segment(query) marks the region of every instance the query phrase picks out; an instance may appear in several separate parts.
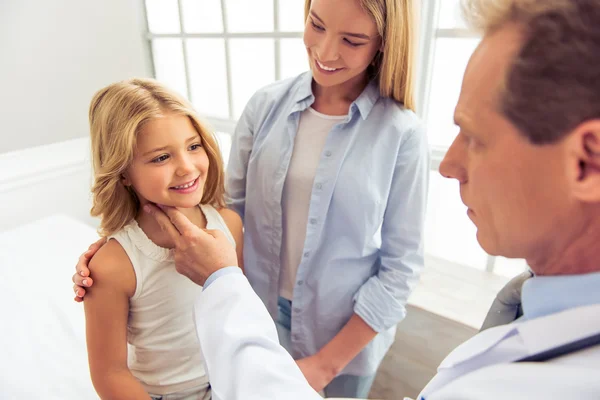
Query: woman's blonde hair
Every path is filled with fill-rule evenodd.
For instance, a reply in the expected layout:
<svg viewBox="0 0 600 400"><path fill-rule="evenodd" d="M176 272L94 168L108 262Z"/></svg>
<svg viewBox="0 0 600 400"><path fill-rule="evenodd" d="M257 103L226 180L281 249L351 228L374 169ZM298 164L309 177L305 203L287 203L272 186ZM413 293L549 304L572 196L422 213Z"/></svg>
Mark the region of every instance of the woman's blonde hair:
<svg viewBox="0 0 600 400"><path fill-rule="evenodd" d="M389 97L403 104L405 108L415 111L416 106L414 98L415 82L415 63L417 39L416 10L413 0L358 0L363 9L372 17L376 24L378 33L382 39L383 50L377 53L372 65L368 71L372 79L377 79L382 97ZM308 18L312 0L305 0L305 20Z"/></svg>
<svg viewBox="0 0 600 400"><path fill-rule="evenodd" d="M140 203L134 191L123 184L122 177L133 160L138 134L146 122L170 114L187 116L200 136L209 160L208 174L201 203L220 207L224 207L224 169L220 151L212 132L203 125L190 103L155 80L136 78L112 84L98 91L94 96L90 106L89 113L94 179L92 188L93 204L90 215L101 217L99 234L107 236L121 229L133 220L139 212Z"/></svg>

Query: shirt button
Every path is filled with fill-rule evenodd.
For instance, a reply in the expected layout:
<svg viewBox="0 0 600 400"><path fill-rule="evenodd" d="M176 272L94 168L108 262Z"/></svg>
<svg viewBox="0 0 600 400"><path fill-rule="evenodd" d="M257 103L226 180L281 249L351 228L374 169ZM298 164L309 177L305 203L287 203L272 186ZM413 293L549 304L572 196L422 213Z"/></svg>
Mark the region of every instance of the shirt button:
<svg viewBox="0 0 600 400"><path fill-rule="evenodd" d="M322 184L318 183L317 185L316 183L316 188L319 190L323 189L322 188Z"/></svg>
<svg viewBox="0 0 600 400"><path fill-rule="evenodd" d="M313 225L317 223L317 219L315 218L311 218L310 221L311 224Z"/></svg>
<svg viewBox="0 0 600 400"><path fill-rule="evenodd" d="M302 286L304 282L301 280L297 282L298 287L299 286Z"/></svg>
<svg viewBox="0 0 600 400"><path fill-rule="evenodd" d="M332 154L332 152L330 151L326 151L325 155L326 157L330 157Z"/></svg>
<svg viewBox="0 0 600 400"><path fill-rule="evenodd" d="M292 335L292 337L293 340L298 340L299 338L300 337L296 334Z"/></svg>
<svg viewBox="0 0 600 400"><path fill-rule="evenodd" d="M305 252L304 255L305 258L309 257L310 253L309 252Z"/></svg>
<svg viewBox="0 0 600 400"><path fill-rule="evenodd" d="M293 308L293 312L295 313L299 313L302 311L298 308Z"/></svg>

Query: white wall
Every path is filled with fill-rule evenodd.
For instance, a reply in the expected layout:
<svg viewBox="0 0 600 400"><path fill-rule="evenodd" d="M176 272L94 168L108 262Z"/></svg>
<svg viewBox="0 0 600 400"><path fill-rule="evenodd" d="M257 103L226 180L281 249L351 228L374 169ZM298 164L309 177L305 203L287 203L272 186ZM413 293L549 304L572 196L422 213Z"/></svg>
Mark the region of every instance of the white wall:
<svg viewBox="0 0 600 400"><path fill-rule="evenodd" d="M90 216L91 202L90 188L91 184L91 168L88 138L79 138L0 154L0 232L55 214L63 214L94 227L98 226L99 220Z"/></svg>
<svg viewBox="0 0 600 400"><path fill-rule="evenodd" d="M0 0L0 153L56 142L88 135L87 109L93 93L106 84L135 76L152 76L149 51L145 37L145 24L142 0Z"/></svg>

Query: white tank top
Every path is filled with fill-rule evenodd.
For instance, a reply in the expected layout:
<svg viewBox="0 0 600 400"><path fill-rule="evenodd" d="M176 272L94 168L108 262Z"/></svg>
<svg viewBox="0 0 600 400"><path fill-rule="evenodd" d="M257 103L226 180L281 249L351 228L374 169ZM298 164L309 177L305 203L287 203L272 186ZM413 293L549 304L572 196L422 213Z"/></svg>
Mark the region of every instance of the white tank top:
<svg viewBox="0 0 600 400"><path fill-rule="evenodd" d="M193 309L195 298L203 289L176 271L171 250L158 246L150 240L135 221L110 237L118 241L126 252L133 266L136 277L136 287L134 295L130 299L128 325L128 366L133 375L138 379L149 393L162 395L177 392L206 384L208 380L196 333ZM223 219L216 209L209 205L199 205L207 221L207 229L218 229L224 232L231 243L235 245L235 241Z"/></svg>

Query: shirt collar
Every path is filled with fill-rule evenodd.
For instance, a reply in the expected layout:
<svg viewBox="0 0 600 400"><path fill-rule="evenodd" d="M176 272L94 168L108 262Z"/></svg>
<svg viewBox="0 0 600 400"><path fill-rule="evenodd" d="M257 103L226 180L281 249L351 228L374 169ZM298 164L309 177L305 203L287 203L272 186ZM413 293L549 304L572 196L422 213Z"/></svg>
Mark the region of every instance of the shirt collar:
<svg viewBox="0 0 600 400"><path fill-rule="evenodd" d="M350 118L357 109L363 120L366 119L376 103L381 96L376 80L371 80L360 95L350 106ZM313 76L311 70L301 75L299 82L299 86L294 99L298 107L296 107L294 111L303 111L309 107L314 101L314 96L312 92L312 82Z"/></svg>
<svg viewBox="0 0 600 400"><path fill-rule="evenodd" d="M298 88L294 99L296 103L308 103L306 104L302 104L303 108L304 109L308 108L314 101L314 97L312 93L312 86L311 88L312 80L312 73L313 72L309 71L302 74L299 79Z"/></svg>
<svg viewBox="0 0 600 400"><path fill-rule="evenodd" d="M532 319L578 307L595 304L600 304L600 272L595 273L576 275L552 276L536 276L526 281L523 286L522 293L522 304L524 315L526 319Z"/></svg>

